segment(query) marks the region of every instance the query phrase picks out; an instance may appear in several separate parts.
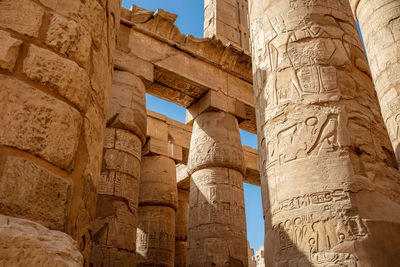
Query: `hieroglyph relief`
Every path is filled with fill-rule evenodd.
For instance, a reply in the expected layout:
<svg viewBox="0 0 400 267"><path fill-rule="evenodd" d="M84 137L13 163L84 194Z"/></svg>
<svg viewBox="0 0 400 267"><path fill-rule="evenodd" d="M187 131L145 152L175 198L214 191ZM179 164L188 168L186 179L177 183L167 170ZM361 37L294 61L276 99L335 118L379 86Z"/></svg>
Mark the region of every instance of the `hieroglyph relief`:
<svg viewBox="0 0 400 267"><path fill-rule="evenodd" d="M280 16L272 18L265 16L254 21L252 26L253 36L253 57L256 91L256 100L260 106L272 109L279 105L291 102L306 101L311 103L321 101L338 100L338 93L337 70L335 66L344 66L350 64L350 46L343 41L344 31L339 28L332 32L332 26L311 24L298 27L294 30L288 30L284 18Z"/></svg>
<svg viewBox="0 0 400 267"><path fill-rule="evenodd" d="M314 108L314 110L319 109L315 116L310 116L303 119L303 114L294 114L282 117L277 127L264 127L264 132L260 148L266 152L259 155L262 163L262 170L266 173L268 168L274 165L281 165L294 160L314 156L322 156L327 153L332 152L343 152L345 147L349 145L348 135L346 129L347 123L347 119L344 112L339 108L320 108Z"/></svg>

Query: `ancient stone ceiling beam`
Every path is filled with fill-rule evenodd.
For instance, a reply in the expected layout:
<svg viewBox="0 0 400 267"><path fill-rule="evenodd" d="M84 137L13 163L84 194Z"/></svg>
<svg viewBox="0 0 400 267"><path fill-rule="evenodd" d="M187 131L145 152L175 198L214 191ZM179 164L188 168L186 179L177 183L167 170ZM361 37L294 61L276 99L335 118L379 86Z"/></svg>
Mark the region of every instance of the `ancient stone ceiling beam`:
<svg viewBox="0 0 400 267"><path fill-rule="evenodd" d="M123 9L122 13L121 28L119 36L118 50L115 54L116 60L116 68L131 72L143 78L148 93L187 108L208 93L212 95L219 95L236 106L239 113L231 113L238 118L240 127L244 130L256 133L254 104L251 71L251 59L249 55L233 46L225 46L218 40L206 38L201 39L190 36L183 35L174 24L175 15L161 10L156 13L133 7L131 11Z"/></svg>

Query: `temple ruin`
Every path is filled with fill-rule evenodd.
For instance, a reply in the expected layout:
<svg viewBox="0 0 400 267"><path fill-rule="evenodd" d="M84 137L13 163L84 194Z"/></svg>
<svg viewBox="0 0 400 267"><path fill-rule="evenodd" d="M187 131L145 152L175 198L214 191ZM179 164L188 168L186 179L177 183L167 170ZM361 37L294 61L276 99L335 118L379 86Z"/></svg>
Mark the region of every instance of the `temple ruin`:
<svg viewBox="0 0 400 267"><path fill-rule="evenodd" d="M386 0L205 0L204 39L182 34L175 24L176 15L160 9L155 12L133 5L129 10L121 7L121 0L0 0L0 266L76 266L255 267L337 267L399 267L400 240L400 1ZM265 243L254 255L247 242L243 182L261 187L265 228ZM146 108L146 93L186 108L186 123L179 122ZM241 145L239 129L258 135L258 150ZM364 37L364 44L358 32L356 20Z"/></svg>

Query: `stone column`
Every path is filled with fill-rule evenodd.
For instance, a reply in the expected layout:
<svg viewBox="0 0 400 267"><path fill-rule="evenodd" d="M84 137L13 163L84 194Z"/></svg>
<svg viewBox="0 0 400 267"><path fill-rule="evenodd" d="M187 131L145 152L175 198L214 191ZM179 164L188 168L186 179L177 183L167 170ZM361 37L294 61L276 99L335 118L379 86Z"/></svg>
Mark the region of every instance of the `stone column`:
<svg viewBox="0 0 400 267"><path fill-rule="evenodd" d="M231 114L224 112L206 111L199 115L194 122L189 157L188 170L191 175L190 190L190 204L187 261L188 267L205 266L247 266L247 246L246 225L243 190L243 183L244 161L237 119Z"/></svg>
<svg viewBox="0 0 400 267"><path fill-rule="evenodd" d="M140 186L136 248L137 258L137 266L163 266L174 267L175 238L175 213L177 205L176 168L174 161L166 156L153 156L149 155L142 158L142 164Z"/></svg>
<svg viewBox="0 0 400 267"><path fill-rule="evenodd" d="M266 266L325 266L332 265L355 266L394 266L400 251L400 178L391 144L382 118L360 38L347 0L332 1L318 0L311 1L297 0L250 0L250 10L256 107L257 115L260 165L266 236L265 242Z"/></svg>
<svg viewBox="0 0 400 267"><path fill-rule="evenodd" d="M187 243L188 228L189 210L189 192L190 191L178 188L178 205L176 213L175 224L175 267L186 267Z"/></svg>
<svg viewBox="0 0 400 267"><path fill-rule="evenodd" d="M135 266L137 214L139 190L140 166L142 146L146 139L146 110L145 87L142 81L135 75L122 71L114 71L113 84L111 91L107 127L105 133L102 171L98 191L96 215L93 229L94 241L92 246L91 263L95 266Z"/></svg>
<svg viewBox="0 0 400 267"><path fill-rule="evenodd" d="M400 2L391 0L350 0L354 15L360 26L367 52L370 67L373 79L380 103L383 116L397 158L397 162L400 163L400 70Z"/></svg>
<svg viewBox="0 0 400 267"><path fill-rule="evenodd" d="M119 25L120 0L99 1L93 0L82 1L78 0L65 1L49 0L2 0L0 4L0 178L0 214L26 219L38 223L51 230L62 231L72 236L78 243L87 265L92 236L91 231L95 212L97 185L99 181L106 109L111 80L116 31ZM55 265L50 254L46 265ZM7 265L14 265L6 261L0 260Z"/></svg>

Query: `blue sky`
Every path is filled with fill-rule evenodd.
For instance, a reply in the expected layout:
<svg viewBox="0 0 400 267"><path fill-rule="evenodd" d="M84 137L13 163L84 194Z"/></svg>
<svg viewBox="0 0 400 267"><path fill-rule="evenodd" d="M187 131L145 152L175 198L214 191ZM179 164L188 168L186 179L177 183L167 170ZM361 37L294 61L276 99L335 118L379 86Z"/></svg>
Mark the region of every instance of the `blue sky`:
<svg viewBox="0 0 400 267"><path fill-rule="evenodd" d="M184 34L190 34L199 37L203 37L204 5L202 0L123 0L122 5L126 8L130 8L132 4L154 11L160 8L173 13L178 14L176 24ZM244 184L244 191L246 208L247 228L247 233L250 246L256 250L264 244L264 222L262 216L261 194L260 187ZM185 109L172 103L162 100L147 94L147 108L167 116L178 121L185 122ZM242 143L251 147L257 148L257 137L253 134L241 130Z"/></svg>

